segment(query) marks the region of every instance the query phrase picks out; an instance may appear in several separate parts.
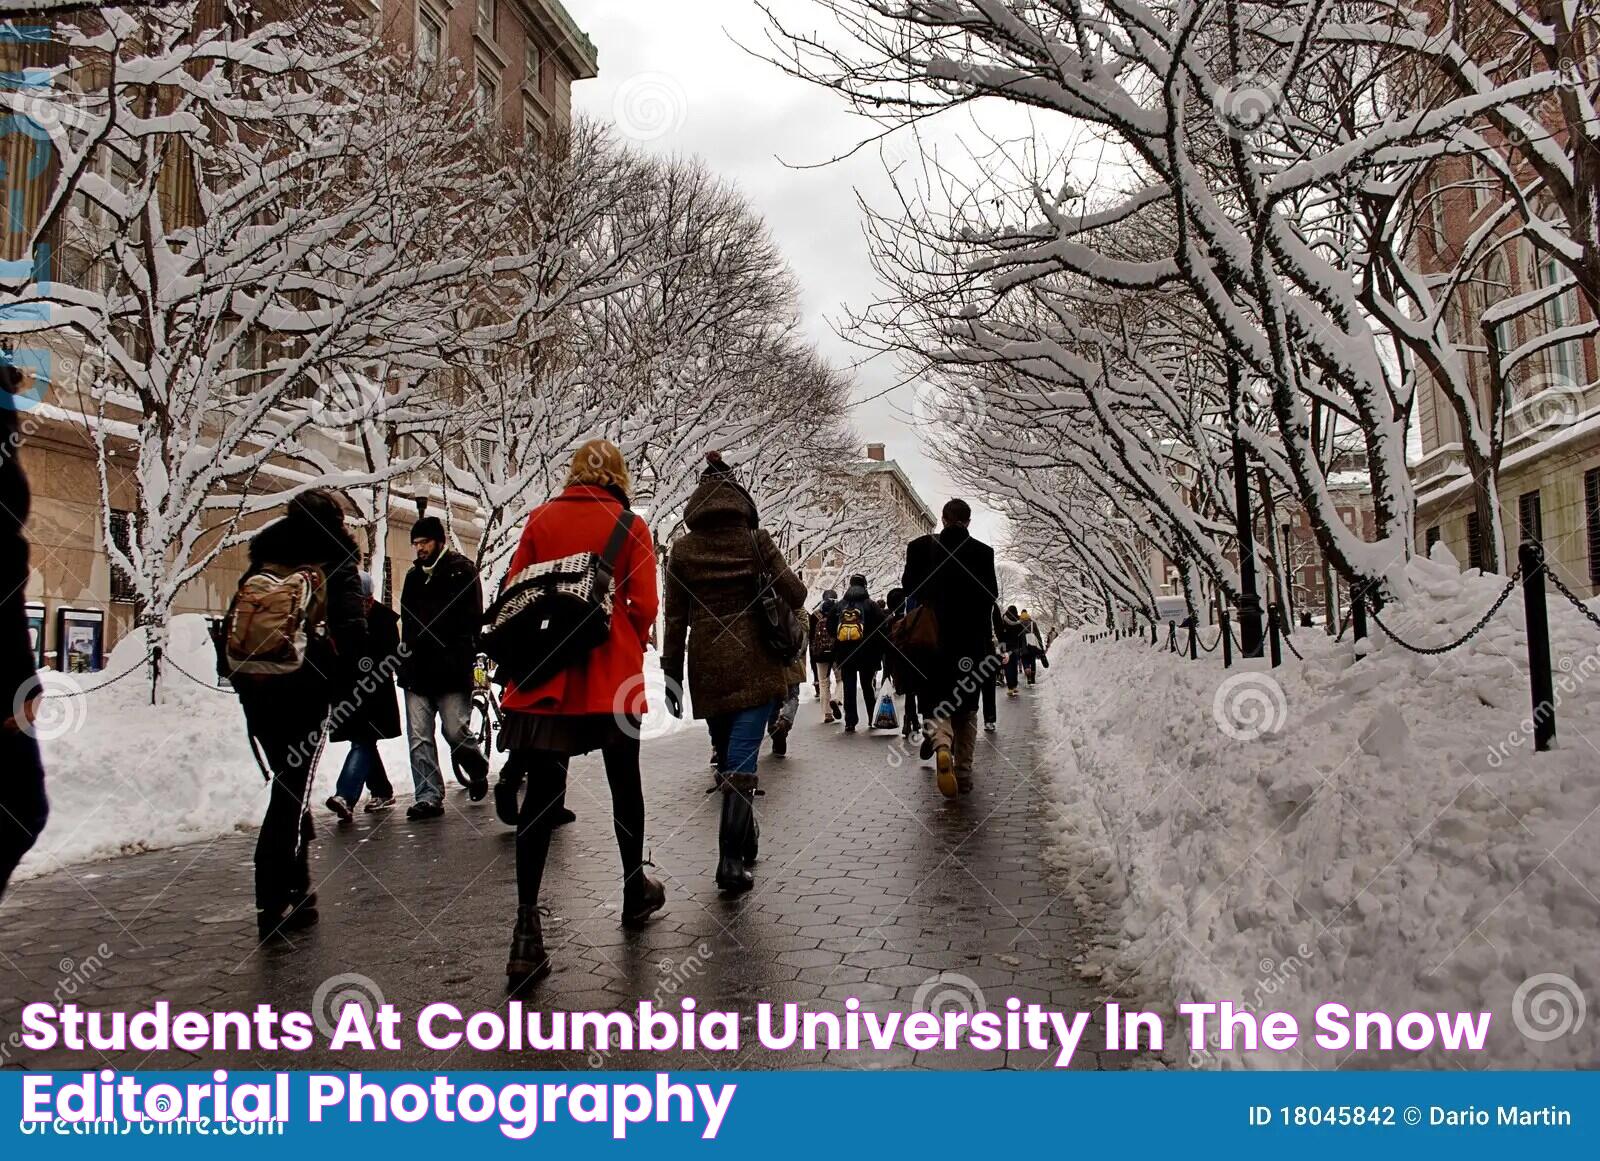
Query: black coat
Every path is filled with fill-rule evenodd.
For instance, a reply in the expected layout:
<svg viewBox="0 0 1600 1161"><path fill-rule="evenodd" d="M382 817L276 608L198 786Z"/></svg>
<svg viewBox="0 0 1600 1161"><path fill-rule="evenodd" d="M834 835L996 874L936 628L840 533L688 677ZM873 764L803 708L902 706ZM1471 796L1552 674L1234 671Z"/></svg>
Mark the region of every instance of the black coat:
<svg viewBox="0 0 1600 1161"><path fill-rule="evenodd" d="M939 657L918 688L919 707L929 713L944 703L951 711L974 706L981 690L981 673L993 663L992 611L999 594L993 548L976 539L963 527L946 527L941 533L918 538L909 544L902 581L908 600L933 607L939 626Z"/></svg>
<svg viewBox="0 0 1600 1161"><path fill-rule="evenodd" d="M246 702L246 713L253 713L253 701L270 713L273 702L295 700L309 710L319 704L346 698L353 687L359 660L366 648L367 629L358 570L360 550L342 529L329 529L314 520L286 516L262 528L250 541L248 576L264 565L315 566L323 571L326 583L326 636L310 642L305 665L295 673L255 679L239 678L234 684Z"/></svg>
<svg viewBox="0 0 1600 1161"><path fill-rule="evenodd" d="M357 671L348 714L341 714L330 730L330 739L337 742L372 742L401 736L401 724L394 681L400 662L399 617L384 604L368 601L366 612L367 631L365 648L356 663Z"/></svg>
<svg viewBox="0 0 1600 1161"><path fill-rule="evenodd" d="M888 629L887 618L870 597L868 589L862 585L850 585L839 603L839 614L850 608L859 609L862 615L863 637L859 642L836 642L834 656L835 667L841 670L854 669L874 671L881 665ZM837 630L839 618L836 614L835 625Z"/></svg>
<svg viewBox="0 0 1600 1161"><path fill-rule="evenodd" d="M473 686L473 674L483 609L481 584L474 565L457 551L445 549L431 572L414 563L405 578L400 605L402 639L408 649L399 676L400 687L427 697L469 692Z"/></svg>
<svg viewBox="0 0 1600 1161"><path fill-rule="evenodd" d="M30 492L18 455L18 437L15 406L9 398L0 401L0 686L9 696L32 682L35 671L35 655L29 639L25 610L25 588L29 575L29 548L23 530L30 508ZM8 702L0 717L9 717L12 711Z"/></svg>

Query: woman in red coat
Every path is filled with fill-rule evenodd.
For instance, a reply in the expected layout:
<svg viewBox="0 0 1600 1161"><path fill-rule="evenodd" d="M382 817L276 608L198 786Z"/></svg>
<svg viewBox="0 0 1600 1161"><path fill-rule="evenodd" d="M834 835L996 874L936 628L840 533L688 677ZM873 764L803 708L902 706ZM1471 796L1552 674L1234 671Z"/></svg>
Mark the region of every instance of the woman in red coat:
<svg viewBox="0 0 1600 1161"><path fill-rule="evenodd" d="M610 638L577 664L530 688L506 687L502 738L513 765L527 777L528 790L517 816L516 851L519 907L506 972L513 988L547 975L551 966L543 945L537 903L556 813L564 801L569 758L600 749L613 801L613 816L624 879L622 921L640 923L664 905L664 887L643 872L644 810L640 769L640 722L647 710L643 672L644 649L659 608L654 546L644 521L635 518L615 564ZM631 502L631 480L620 450L607 440L591 440L577 450L563 492L530 513L508 573L510 578L526 566L585 552L600 553Z"/></svg>

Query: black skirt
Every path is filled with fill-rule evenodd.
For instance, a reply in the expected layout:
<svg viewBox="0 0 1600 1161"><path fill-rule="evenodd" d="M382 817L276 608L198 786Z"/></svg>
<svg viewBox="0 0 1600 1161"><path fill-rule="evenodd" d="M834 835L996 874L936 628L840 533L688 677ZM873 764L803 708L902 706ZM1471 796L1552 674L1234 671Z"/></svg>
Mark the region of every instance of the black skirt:
<svg viewBox="0 0 1600 1161"><path fill-rule="evenodd" d="M601 714L539 714L507 710L501 730L499 748L510 751L535 750L570 756L579 755L621 744L636 743L640 733L640 721L627 715Z"/></svg>

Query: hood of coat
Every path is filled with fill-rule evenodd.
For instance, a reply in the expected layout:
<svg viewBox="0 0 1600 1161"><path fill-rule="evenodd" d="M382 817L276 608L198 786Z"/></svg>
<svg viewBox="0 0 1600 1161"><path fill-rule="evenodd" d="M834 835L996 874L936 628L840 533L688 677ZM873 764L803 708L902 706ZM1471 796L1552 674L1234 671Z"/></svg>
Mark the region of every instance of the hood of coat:
<svg viewBox="0 0 1600 1161"><path fill-rule="evenodd" d="M847 589L843 598L846 603L861 604L869 603L871 599L867 586L863 584L851 584Z"/></svg>
<svg viewBox="0 0 1600 1161"><path fill-rule="evenodd" d="M824 616L830 616L838 610L839 604L837 600L825 598L817 605L817 612Z"/></svg>
<svg viewBox="0 0 1600 1161"><path fill-rule="evenodd" d="M249 546L249 557L254 564L317 565L326 569L346 564L359 565L359 548L343 529L329 528L313 520L305 520L284 516L265 526L252 537Z"/></svg>
<svg viewBox="0 0 1600 1161"><path fill-rule="evenodd" d="M727 474L703 477L686 505L685 522L689 529L699 531L723 527L743 527L754 528L758 526L758 512L753 497Z"/></svg>

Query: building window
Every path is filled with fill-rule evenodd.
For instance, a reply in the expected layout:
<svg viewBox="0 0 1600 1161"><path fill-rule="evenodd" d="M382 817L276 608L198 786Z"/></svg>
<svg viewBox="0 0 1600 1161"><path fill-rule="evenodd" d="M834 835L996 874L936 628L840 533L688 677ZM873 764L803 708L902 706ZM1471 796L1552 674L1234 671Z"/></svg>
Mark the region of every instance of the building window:
<svg viewBox="0 0 1600 1161"><path fill-rule="evenodd" d="M1479 570L1483 568L1483 549L1479 517L1475 511L1467 515L1466 523L1467 533L1468 565L1470 569Z"/></svg>
<svg viewBox="0 0 1600 1161"><path fill-rule="evenodd" d="M1518 504L1519 520L1519 543L1542 543L1542 511L1540 493L1536 490L1520 495Z"/></svg>
<svg viewBox="0 0 1600 1161"><path fill-rule="evenodd" d="M524 40L524 83L532 87L538 88L540 76L541 55L539 47L533 36L531 30L526 30Z"/></svg>
<svg viewBox="0 0 1600 1161"><path fill-rule="evenodd" d="M134 513L126 510L112 510L109 515L109 529L112 542L116 549L126 556L130 555L135 523ZM110 564L110 601L130 604L136 597L136 589L132 576L118 564L113 556L108 553Z"/></svg>
<svg viewBox="0 0 1600 1161"><path fill-rule="evenodd" d="M1431 556L1433 550L1440 540L1441 531L1439 526L1435 525L1428 528L1425 534L1425 555Z"/></svg>
<svg viewBox="0 0 1600 1161"><path fill-rule="evenodd" d="M475 102L479 116L486 121L494 119L499 105L497 79L491 70L480 65L476 75Z"/></svg>
<svg viewBox="0 0 1600 1161"><path fill-rule="evenodd" d="M1581 382L1579 372L1581 353L1576 343L1570 341L1557 344L1547 350L1548 365L1553 387L1560 390ZM1569 287L1560 294L1547 300L1543 306L1547 334L1575 324L1578 320L1578 314L1575 288ZM1540 284L1546 288L1557 285L1568 275L1565 269L1554 257L1544 259L1540 267Z"/></svg>
<svg viewBox="0 0 1600 1161"><path fill-rule="evenodd" d="M542 148L543 142L543 133L537 117L530 115L524 120L524 143L530 149L538 150Z"/></svg>
<svg viewBox="0 0 1600 1161"><path fill-rule="evenodd" d="M1600 469L1591 469L1585 473L1584 484L1586 511L1586 523L1590 581L1591 585L1600 585Z"/></svg>
<svg viewBox="0 0 1600 1161"><path fill-rule="evenodd" d="M484 35L492 38L494 33L495 19L495 0L476 0L476 22L478 30Z"/></svg>
<svg viewBox="0 0 1600 1161"><path fill-rule="evenodd" d="M436 67L443 58L444 34L443 24L430 13L419 9L418 19L416 56L420 62L430 69Z"/></svg>

